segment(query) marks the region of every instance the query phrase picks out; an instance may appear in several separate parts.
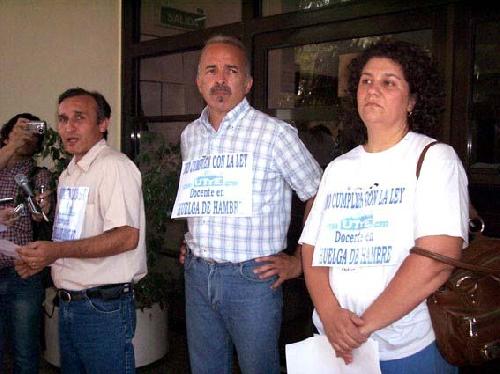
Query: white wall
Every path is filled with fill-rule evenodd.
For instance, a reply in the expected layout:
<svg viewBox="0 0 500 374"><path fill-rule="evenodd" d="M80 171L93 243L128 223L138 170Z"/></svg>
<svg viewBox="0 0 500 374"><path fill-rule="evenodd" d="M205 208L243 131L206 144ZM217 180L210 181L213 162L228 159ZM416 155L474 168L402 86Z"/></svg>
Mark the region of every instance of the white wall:
<svg viewBox="0 0 500 374"><path fill-rule="evenodd" d="M0 0L0 124L4 123L15 114L26 111L37 115L53 126L56 122L57 96L67 88L79 86L87 89L100 91L108 100L112 108L112 125L109 131L108 142L118 150L120 145L121 79L121 0Z"/></svg>

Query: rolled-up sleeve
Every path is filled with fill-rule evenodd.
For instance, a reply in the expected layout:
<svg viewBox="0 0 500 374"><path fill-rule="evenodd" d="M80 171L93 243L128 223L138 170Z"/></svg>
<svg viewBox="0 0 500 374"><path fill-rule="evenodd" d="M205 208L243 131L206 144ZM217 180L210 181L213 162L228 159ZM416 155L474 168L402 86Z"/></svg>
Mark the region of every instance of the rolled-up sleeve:
<svg viewBox="0 0 500 374"><path fill-rule="evenodd" d="M106 169L106 174L98 188L99 202L99 207L103 221L103 230L106 231L119 227L128 226L136 228L140 228L140 210L142 198L141 183L141 178L140 173L132 162L127 159L121 160L113 160L110 162L104 162L103 165Z"/></svg>
<svg viewBox="0 0 500 374"><path fill-rule="evenodd" d="M286 181L297 194L300 199L304 201L316 195L321 177L321 169L316 161L299 138L296 129L289 125L282 127L282 131L279 132L275 144L273 156L277 167L283 177Z"/></svg>

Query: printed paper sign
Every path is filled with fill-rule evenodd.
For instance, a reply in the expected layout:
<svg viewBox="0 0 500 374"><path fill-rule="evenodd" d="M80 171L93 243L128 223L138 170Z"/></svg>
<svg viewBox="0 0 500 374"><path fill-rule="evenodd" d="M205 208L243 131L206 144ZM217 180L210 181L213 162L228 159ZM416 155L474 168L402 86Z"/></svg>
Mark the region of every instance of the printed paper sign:
<svg viewBox="0 0 500 374"><path fill-rule="evenodd" d="M58 189L58 209L54 223L52 237L53 241L64 241L80 239L84 220L89 191L89 187L62 187Z"/></svg>
<svg viewBox="0 0 500 374"><path fill-rule="evenodd" d="M183 162L177 197L172 213L172 218L199 216L221 216L250 217L252 213L252 201L253 155L246 153L225 153L208 155L200 158Z"/></svg>
<svg viewBox="0 0 500 374"><path fill-rule="evenodd" d="M389 228L391 224L391 212L395 206L403 203L405 188L399 188L385 189L370 189L366 190L333 192L327 195L320 231L313 255L313 265L335 267L349 268L365 266L379 266L394 265L397 259L393 254L393 247L394 239Z"/></svg>

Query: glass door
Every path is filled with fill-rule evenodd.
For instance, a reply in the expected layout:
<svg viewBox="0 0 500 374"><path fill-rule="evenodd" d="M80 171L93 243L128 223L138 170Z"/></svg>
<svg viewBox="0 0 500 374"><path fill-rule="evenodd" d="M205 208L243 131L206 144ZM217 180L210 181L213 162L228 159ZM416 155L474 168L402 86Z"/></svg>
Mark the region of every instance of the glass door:
<svg viewBox="0 0 500 374"><path fill-rule="evenodd" d="M441 12L436 10L416 14L412 12L400 13L390 16L376 16L348 22L341 21L329 24L302 28L285 32L281 31L256 36L254 52L254 103L258 108L291 124L297 128L300 137L321 166L325 168L331 160L352 148L356 143L348 128L343 128L339 114L344 101L347 81L347 65L361 51L382 38L388 36L422 45L436 58L440 60L444 59L445 50L438 45L444 36L435 21ZM289 233L289 245L293 246L301 232L303 206L298 199L294 197L291 226Z"/></svg>

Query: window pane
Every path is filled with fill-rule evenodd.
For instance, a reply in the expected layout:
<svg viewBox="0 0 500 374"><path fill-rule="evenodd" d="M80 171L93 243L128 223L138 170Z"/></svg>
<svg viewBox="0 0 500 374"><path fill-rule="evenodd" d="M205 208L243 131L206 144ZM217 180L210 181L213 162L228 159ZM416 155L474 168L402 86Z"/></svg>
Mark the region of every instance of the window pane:
<svg viewBox="0 0 500 374"><path fill-rule="evenodd" d="M195 51L141 59L140 64L140 88L141 108L144 116L148 117L153 116L158 116L192 114L196 114L200 113L204 105L195 83L197 66L200 51Z"/></svg>
<svg viewBox="0 0 500 374"><path fill-rule="evenodd" d="M141 36L140 40L143 41L212 27L241 21L241 0L225 0L222 2L210 0L142 0L141 5L141 23L140 32Z"/></svg>
<svg viewBox="0 0 500 374"><path fill-rule="evenodd" d="M268 107L275 109L287 109L305 107L330 107L339 103L339 98L343 96L347 81L347 67L353 57L368 46L379 40L379 36L337 41L329 43L309 44L295 47L271 50L269 54L268 87ZM422 30L392 35L398 39L413 42L423 46L430 50L432 43L432 30Z"/></svg>
<svg viewBox="0 0 500 374"><path fill-rule="evenodd" d="M352 2L356 0L262 0L262 15L267 16L292 12L299 11L304 11L318 9L332 6L343 3Z"/></svg>
<svg viewBox="0 0 500 374"><path fill-rule="evenodd" d="M318 162L324 167L337 156L349 150L353 145L349 136L338 120L341 107L341 99L345 94L348 78L347 67L351 60L362 50L380 39L380 36L376 36L317 44L311 44L269 51L268 90L268 109L275 109L273 114L297 127L299 135ZM432 30L421 30L412 32L391 35L395 38L416 43L431 51L432 43Z"/></svg>
<svg viewBox="0 0 500 374"><path fill-rule="evenodd" d="M472 105L473 105L471 126L472 152L472 167L485 168L500 168L500 56L498 52L500 48L500 21L479 23L477 27L475 37L473 89Z"/></svg>
<svg viewBox="0 0 500 374"><path fill-rule="evenodd" d="M151 136L154 138L162 138L161 142L165 142L171 145L178 145L180 142L180 136L182 132L189 123L187 122L148 122L147 125L148 130L147 133L151 135L148 135L145 137ZM141 147L145 146L144 145L141 138ZM153 140L150 142L154 144L157 142ZM141 149L142 153L145 149Z"/></svg>

